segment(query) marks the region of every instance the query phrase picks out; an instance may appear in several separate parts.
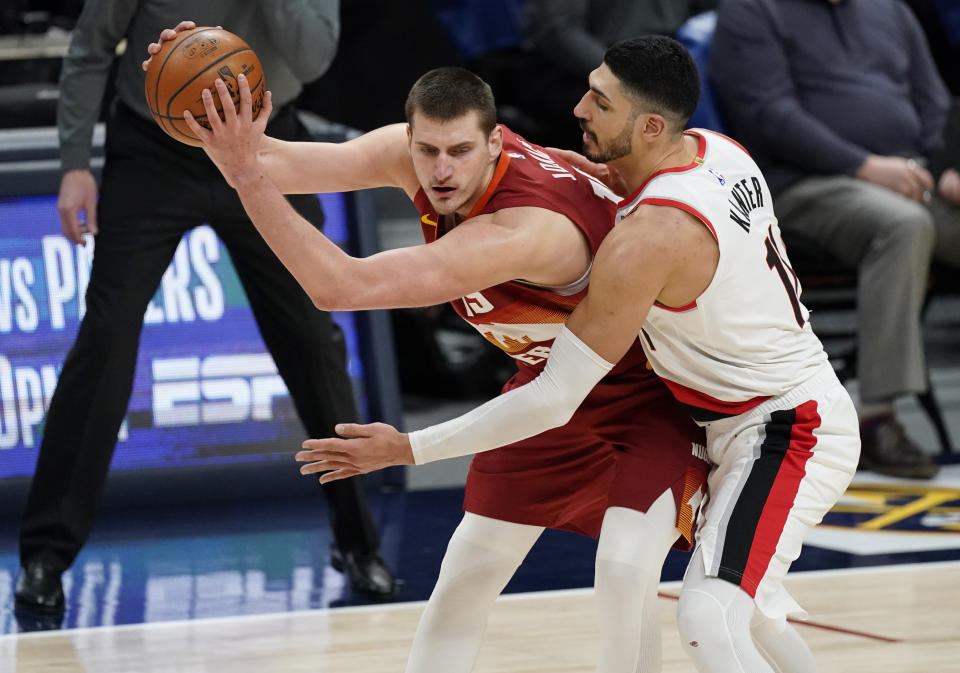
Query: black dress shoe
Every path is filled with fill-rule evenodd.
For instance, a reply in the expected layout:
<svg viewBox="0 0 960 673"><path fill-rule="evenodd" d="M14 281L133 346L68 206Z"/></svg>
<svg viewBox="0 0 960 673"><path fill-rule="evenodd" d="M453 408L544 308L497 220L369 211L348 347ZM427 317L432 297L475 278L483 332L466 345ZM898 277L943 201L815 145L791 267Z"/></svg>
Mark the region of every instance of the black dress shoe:
<svg viewBox="0 0 960 673"><path fill-rule="evenodd" d="M62 628L64 617L64 612L45 612L26 610L28 609L15 608L14 613L17 628L20 633L53 630L58 630Z"/></svg>
<svg viewBox="0 0 960 673"><path fill-rule="evenodd" d="M42 562L30 562L20 572L17 579L15 593L15 607L18 609L44 613L62 613L65 608L61 579L62 571Z"/></svg>
<svg viewBox="0 0 960 673"><path fill-rule="evenodd" d="M940 467L932 455L924 451L907 436L901 424L892 415L883 415L860 425L862 445L860 460L860 467L885 475L904 478L923 479L930 479L938 473Z"/></svg>
<svg viewBox="0 0 960 673"><path fill-rule="evenodd" d="M334 569L347 575L352 591L365 597L377 600L387 600L395 597L397 592L397 584L391 572L378 554L364 554L353 552L342 552L334 546L331 550L331 565Z"/></svg>

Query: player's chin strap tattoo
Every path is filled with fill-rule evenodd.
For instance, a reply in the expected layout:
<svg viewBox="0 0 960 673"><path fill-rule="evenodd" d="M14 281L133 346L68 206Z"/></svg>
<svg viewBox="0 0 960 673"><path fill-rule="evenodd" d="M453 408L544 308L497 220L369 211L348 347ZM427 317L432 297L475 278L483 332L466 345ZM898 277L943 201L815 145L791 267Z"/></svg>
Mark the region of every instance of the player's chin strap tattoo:
<svg viewBox="0 0 960 673"><path fill-rule="evenodd" d="M597 354L564 325L554 342L544 371L533 381L504 394L461 416L443 423L409 433L409 439L416 464L491 450L566 424L592 389L615 366Z"/></svg>

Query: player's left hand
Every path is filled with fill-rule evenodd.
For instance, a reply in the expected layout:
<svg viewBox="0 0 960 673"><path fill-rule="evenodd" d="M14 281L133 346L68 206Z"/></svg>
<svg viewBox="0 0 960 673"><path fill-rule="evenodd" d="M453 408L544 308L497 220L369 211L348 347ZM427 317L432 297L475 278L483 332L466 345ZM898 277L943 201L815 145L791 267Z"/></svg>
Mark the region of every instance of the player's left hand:
<svg viewBox="0 0 960 673"><path fill-rule="evenodd" d="M616 195L623 197L628 196L631 192L625 180L617 170L607 164L593 162L581 154L571 150L549 147L548 152L562 158L574 167L599 180Z"/></svg>
<svg viewBox="0 0 960 673"><path fill-rule="evenodd" d="M323 484L395 465L411 465L415 462L408 435L400 432L390 425L382 423L364 424L338 424L334 430L343 438L307 439L302 445L303 450L294 455L296 460L307 464L299 468L303 475L320 473L319 482Z"/></svg>
<svg viewBox="0 0 960 673"><path fill-rule="evenodd" d="M148 70L154 56L161 50L163 43L175 39L180 32L196 28L196 23L191 20L182 21L175 27L162 30L158 38L157 42L148 44L147 48L148 56L142 63L142 68L144 71ZM222 28L220 25L216 28Z"/></svg>
<svg viewBox="0 0 960 673"><path fill-rule="evenodd" d="M238 112L226 85L219 77L215 82L215 93L206 88L202 94L208 128L201 125L188 110L183 111L185 122L193 133L203 142L203 149L221 171L230 185L236 187L239 178L259 169L256 153L272 110L272 97L269 91L264 94L262 108L254 121L252 112L253 104L249 83L245 75L239 74L237 78L240 103ZM214 96L218 97L222 110L222 119L216 107Z"/></svg>

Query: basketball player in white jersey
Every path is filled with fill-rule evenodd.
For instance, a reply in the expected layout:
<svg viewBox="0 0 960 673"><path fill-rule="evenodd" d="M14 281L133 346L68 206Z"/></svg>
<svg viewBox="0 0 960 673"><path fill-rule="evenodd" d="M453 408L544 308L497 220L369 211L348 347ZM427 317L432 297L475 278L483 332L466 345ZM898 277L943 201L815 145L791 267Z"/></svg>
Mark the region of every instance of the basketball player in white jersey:
<svg viewBox="0 0 960 673"><path fill-rule="evenodd" d="M595 162L594 171L620 183L630 195L620 203L617 225L601 245L593 267L590 289L555 342L545 371L535 380L453 421L405 435L384 424L338 426L338 433L351 439L309 440L299 458L306 473L334 469L326 481L393 464L405 464L486 450L564 424L593 386L627 350L638 334L654 369L707 432L707 453L712 463L707 504L701 516L696 549L684 580L678 611L680 638L699 671L714 673L808 673L816 669L811 653L785 617L805 614L781 585L787 570L800 553L802 539L844 492L857 466L860 445L856 412L812 330L782 243L766 183L750 156L731 139L705 130L682 130L696 104L699 88L696 67L682 46L668 38L648 36L614 44L589 79L590 88L574 111L583 126L585 154Z"/></svg>

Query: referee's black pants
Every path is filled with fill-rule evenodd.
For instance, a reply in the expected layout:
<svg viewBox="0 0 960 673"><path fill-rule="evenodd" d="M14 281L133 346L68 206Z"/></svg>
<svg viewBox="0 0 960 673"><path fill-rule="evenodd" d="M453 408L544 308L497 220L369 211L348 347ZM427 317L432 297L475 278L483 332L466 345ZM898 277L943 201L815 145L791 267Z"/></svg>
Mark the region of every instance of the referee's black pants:
<svg viewBox="0 0 960 673"><path fill-rule="evenodd" d="M86 311L74 344L65 361L50 405L36 468L22 522L20 537L21 562L41 561L61 570L68 568L88 538L101 497L118 433L130 399L143 316L184 233L207 222L226 244L260 330L310 438L332 436L334 423L355 421L357 416L351 383L346 370L344 337L328 313L317 310L299 285L270 250L247 217L237 195L202 151L171 140L157 125L117 103L108 121L106 155L98 207L98 232L86 298ZM344 552L374 553L379 541L359 479L355 478L324 485L321 490L327 498L336 545ZM279 112L266 131L272 136L292 140L310 139L291 106ZM319 228L323 223L323 210L314 195L289 197L296 210Z"/></svg>

